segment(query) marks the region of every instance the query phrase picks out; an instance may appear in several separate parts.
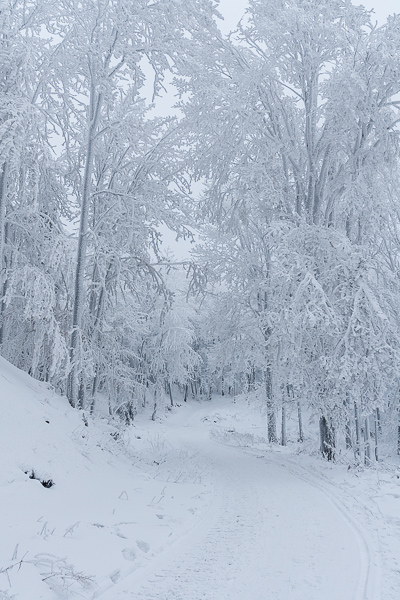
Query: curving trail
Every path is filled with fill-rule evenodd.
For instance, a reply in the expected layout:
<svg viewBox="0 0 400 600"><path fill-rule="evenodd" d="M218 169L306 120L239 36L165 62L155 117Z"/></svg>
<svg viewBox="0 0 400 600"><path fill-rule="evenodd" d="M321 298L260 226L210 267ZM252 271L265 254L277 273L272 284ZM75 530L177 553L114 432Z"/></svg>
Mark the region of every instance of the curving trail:
<svg viewBox="0 0 400 600"><path fill-rule="evenodd" d="M203 471L202 476L212 485L214 493L213 501L195 527L167 550L136 571L102 598L106 600L324 600L380 600L375 592L370 591L369 581L371 577L368 550L363 533L334 496L315 481L311 473L303 474L282 457L260 458L251 453L210 441L208 427L198 419L174 427L168 434L175 445L196 451L196 459Z"/></svg>

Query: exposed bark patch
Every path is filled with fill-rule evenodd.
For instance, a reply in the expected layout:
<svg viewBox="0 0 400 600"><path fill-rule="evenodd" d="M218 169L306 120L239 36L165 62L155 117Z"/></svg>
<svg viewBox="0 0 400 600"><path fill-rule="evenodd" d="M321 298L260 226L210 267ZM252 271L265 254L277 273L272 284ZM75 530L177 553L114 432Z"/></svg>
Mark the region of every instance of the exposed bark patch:
<svg viewBox="0 0 400 600"><path fill-rule="evenodd" d="M30 479L39 481L43 487L48 488L52 488L55 484L53 480L49 478L50 479L43 479L38 476L33 469L29 471L25 471L25 475L26 473L28 475Z"/></svg>

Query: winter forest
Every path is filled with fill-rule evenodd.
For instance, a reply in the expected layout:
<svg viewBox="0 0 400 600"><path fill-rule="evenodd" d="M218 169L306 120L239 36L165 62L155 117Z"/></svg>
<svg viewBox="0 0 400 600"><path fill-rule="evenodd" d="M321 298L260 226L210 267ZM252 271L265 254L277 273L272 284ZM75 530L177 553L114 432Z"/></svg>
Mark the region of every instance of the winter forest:
<svg viewBox="0 0 400 600"><path fill-rule="evenodd" d="M399 222L400 18L393 16L378 28L367 10L346 0L253 0L233 36L224 36L218 29L218 5L211 0L137 0L3 0L1 4L0 189L0 240L1 274L0 341L2 356L37 379L51 383L74 407L94 411L98 394L107 398L109 413L129 422L147 404L160 411L167 391L171 405L177 388L185 398L256 393L265 399L269 441L285 443L286 410L297 411L299 440L303 437L302 411L311 409L318 417L323 454L332 459L339 439L368 461L374 460L383 424L395 448L400 407L400 245ZM182 238L196 238L191 258L180 262L164 253L159 234L163 224ZM173 116L154 117L154 102L167 86L174 97Z"/></svg>
<svg viewBox="0 0 400 600"><path fill-rule="evenodd" d="M251 0L234 31L225 33L219 0L0 0L0 397L4 432L0 434L0 454L15 452L4 469L8 500L0 498L5 556L0 555L0 600L42 600L71 597L150 600L393 600L399 595L400 508L392 485L399 485L400 427L400 13L379 24L371 11L348 0ZM175 567L139 587L117 588L136 571L146 574L147 562L174 539L186 539L190 530L192 544L174 547ZM268 547L257 525L276 509L285 524ZM283 540L291 540L287 553L294 553L288 577L282 575L277 549ZM51 502L59 493L65 507L51 527ZM211 534L201 537L199 516L206 505ZM241 554L255 572L237 580ZM174 255L167 238L190 247L190 252ZM308 550L307 540L324 536L330 543ZM108 546L107 558L92 560L92 549ZM40 484L32 497L18 493L32 481ZM313 563L328 547L333 550L321 567ZM261 559L273 565L274 579L267 579ZM378 496L381 524L370 520ZM379 551L370 531L387 536ZM377 555L391 575L378 577ZM333 566L343 559L341 589ZM301 584L290 583L297 561ZM196 567L213 555L218 566ZM70 494L75 486L83 491L78 503ZM256 412L264 425L254 436ZM288 499L297 497L299 520ZM135 534L127 529L136 510ZM314 572L313 584L300 578ZM308 500L308 483L317 489ZM19 591L17 571L25 582Z"/></svg>

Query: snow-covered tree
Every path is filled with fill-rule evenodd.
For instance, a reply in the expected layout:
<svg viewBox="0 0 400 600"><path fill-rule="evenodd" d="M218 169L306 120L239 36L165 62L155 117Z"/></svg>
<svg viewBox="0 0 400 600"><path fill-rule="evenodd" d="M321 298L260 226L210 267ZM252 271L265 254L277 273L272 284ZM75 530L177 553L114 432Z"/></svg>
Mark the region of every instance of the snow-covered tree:
<svg viewBox="0 0 400 600"><path fill-rule="evenodd" d="M234 254L230 248L225 254L226 272L232 272L232 262L237 263L236 277L247 281L240 294L231 296L236 305L252 304L258 298L258 322L264 335L259 347L265 348L265 369L271 368L272 383L267 383L267 402L273 392L289 388L304 398L309 385L321 418L322 435L334 428L349 393L368 412L378 405L392 381L398 355L393 307L397 293L382 265L376 242L383 239L387 206L388 172L398 164L398 102L400 57L398 51L399 19L394 17L378 30L371 25L369 12L346 1L250 0L247 14L230 42L217 39L211 52L188 69L180 91L191 93L189 100L183 104L196 175L208 181L199 212L217 224L222 235L228 231L234 240ZM346 363L351 373L345 376L359 383L361 363L369 374L358 391L336 376ZM252 282L242 268L250 251L254 265ZM343 340L350 329L353 333L351 353L343 353ZM193 121L200 127L203 135L195 137L189 133ZM238 287L231 276L230 293ZM322 439L322 449L332 445L327 439ZM383 386L377 370L385 374Z"/></svg>
<svg viewBox="0 0 400 600"><path fill-rule="evenodd" d="M174 64L188 38L187 32L202 25L203 20L212 19L214 8L212 1L196 1L186 7L179 2L164 1L127 3L122 0L87 0L83 13L80 1L63 0L57 4L57 15L50 19L47 30L62 40L47 77L47 83L42 92L55 132L62 137L68 166L67 181L79 207L79 227L70 347L70 370L67 393L72 405L82 404L85 385L81 349L84 342L84 317L87 306L86 285L89 251L101 251L100 236L109 247L108 238L102 237L102 232L112 221L111 231L125 231L132 240L137 222L145 215L149 234L154 236L153 225L163 220L161 196L164 195L164 207L172 208L169 202L173 194L168 186L176 178L180 168L171 161L168 176L165 170L165 156L169 142L161 142L167 134L165 126L144 126L140 112L139 93L145 83L144 64L154 70L154 95L161 91L164 72ZM116 261L111 249L111 257L94 258L90 310L102 310L95 289L102 295L98 281L114 278L114 271L121 262ZM117 212L122 221L129 212L129 223L113 222ZM100 318L93 313L90 318L96 323ZM103 273L98 269L103 261ZM154 196L158 198L155 209Z"/></svg>
<svg viewBox="0 0 400 600"><path fill-rule="evenodd" d="M0 213L0 257L1 263L0 340L3 355L39 378L52 380L62 364L65 370L65 357L65 320L65 311L59 307L64 303L60 299L65 291L61 275L64 271L67 248L61 220L68 212L65 191L62 187L60 172L51 154L51 141L46 135L47 119L40 100L40 91L52 50L51 40L41 35L49 16L49 4L38 0L30 2L2 2L0 11L1 27L1 78L0 101L1 122L0 157L2 167Z"/></svg>

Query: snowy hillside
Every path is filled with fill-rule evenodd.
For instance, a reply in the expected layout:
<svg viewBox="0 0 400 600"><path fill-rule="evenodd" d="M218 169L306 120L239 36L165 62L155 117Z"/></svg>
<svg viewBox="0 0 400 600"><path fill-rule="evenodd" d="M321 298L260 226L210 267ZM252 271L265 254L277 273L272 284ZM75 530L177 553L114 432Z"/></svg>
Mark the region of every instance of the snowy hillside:
<svg viewBox="0 0 400 600"><path fill-rule="evenodd" d="M69 598L196 600L321 600L395 600L400 590L398 529L400 525L400 480L394 467L354 472L344 464L328 465L320 459L298 454L297 444L275 451L263 440L263 416L246 404L219 397L213 402L186 404L156 423L146 418L121 434L104 418L83 422L82 413L71 409L67 401L1 359L0 368L2 415L1 425L0 526L1 533L0 600L51 600Z"/></svg>
<svg viewBox="0 0 400 600"><path fill-rule="evenodd" d="M21 600L41 600L76 596L88 598L101 588L111 586L186 528L204 502L205 488L187 469L187 458L178 453L170 458L177 466L169 484L156 476L157 458L164 453L164 442L157 432L144 431L144 445L136 428L131 439L122 436L105 420L89 421L88 428L82 420L82 413L73 410L65 399L57 396L44 385L37 382L0 358L0 392L2 411L0 430L1 469L0 474L0 529L1 533L0 558L0 598L17 598ZM180 493L171 507L171 497L177 487ZM183 477L185 482L184 488L178 483Z"/></svg>

